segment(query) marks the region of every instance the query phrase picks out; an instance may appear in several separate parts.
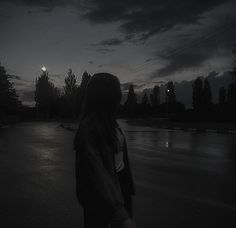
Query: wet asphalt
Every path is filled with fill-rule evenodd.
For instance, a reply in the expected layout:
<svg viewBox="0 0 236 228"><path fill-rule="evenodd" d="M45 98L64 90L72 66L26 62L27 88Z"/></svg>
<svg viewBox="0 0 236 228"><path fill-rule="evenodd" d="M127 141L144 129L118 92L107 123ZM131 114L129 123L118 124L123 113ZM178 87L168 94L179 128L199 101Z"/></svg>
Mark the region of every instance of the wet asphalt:
<svg viewBox="0 0 236 228"><path fill-rule="evenodd" d="M236 134L201 133L162 129L142 126L129 125L124 121L120 121L128 142L129 155L136 188L136 194L134 198L134 218L139 228L164 227L236 227L236 177ZM0 227L83 227L83 211L77 201L75 194L74 157L73 144L74 131L69 131L61 127L59 122L26 122L6 127L0 129Z"/></svg>

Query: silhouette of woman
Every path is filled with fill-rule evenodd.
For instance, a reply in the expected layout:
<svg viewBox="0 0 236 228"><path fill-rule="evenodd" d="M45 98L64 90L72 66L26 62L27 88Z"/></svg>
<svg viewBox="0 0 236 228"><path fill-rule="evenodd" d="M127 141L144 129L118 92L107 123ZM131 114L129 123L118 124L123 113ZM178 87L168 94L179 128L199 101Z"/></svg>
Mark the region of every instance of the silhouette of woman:
<svg viewBox="0 0 236 228"><path fill-rule="evenodd" d="M80 123L74 141L74 148L76 152L76 193L79 203L83 206L84 212L84 228L106 228L110 225L112 227L127 228L135 227L132 219L132 195L134 195L134 187L128 158L126 141L123 133L116 120L116 112L122 96L118 78L108 73L99 73L93 75L87 86Z"/></svg>

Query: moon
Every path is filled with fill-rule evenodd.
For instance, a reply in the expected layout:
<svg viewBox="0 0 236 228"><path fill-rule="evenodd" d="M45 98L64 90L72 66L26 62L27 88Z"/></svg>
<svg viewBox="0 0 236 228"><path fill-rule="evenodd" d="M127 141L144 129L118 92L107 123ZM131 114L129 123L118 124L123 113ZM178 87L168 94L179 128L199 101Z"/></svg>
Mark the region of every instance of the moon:
<svg viewBox="0 0 236 228"><path fill-rule="evenodd" d="M46 71L46 67L44 66L40 69L42 69L42 71Z"/></svg>

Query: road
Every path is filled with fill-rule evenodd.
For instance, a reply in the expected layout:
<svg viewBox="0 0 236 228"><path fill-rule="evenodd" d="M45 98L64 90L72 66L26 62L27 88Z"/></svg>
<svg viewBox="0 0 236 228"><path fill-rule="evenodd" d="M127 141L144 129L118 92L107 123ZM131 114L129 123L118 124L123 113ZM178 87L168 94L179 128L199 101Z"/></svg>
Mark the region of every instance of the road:
<svg viewBox="0 0 236 228"><path fill-rule="evenodd" d="M130 159L135 182L136 192L134 199L134 217L139 228L160 227L236 227L236 199L235 195L236 189L235 179L236 175L236 134L198 133L131 125L123 121L119 121L127 138ZM60 123L54 122L26 122L0 129L0 178L1 182L0 195L0 201L1 227L83 227L83 217L82 208L78 205L75 194L74 162L73 139L75 132L60 128Z"/></svg>

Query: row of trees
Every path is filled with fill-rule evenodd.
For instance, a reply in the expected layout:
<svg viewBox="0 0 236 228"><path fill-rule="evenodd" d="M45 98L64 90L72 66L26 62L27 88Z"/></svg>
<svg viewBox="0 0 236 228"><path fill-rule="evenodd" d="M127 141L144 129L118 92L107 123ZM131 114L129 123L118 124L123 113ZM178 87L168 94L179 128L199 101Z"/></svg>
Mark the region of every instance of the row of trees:
<svg viewBox="0 0 236 228"><path fill-rule="evenodd" d="M211 111L214 105L212 101L212 96L211 87L209 81L206 79L202 80L199 76L194 82L192 86L193 88L193 106L194 110L199 111ZM229 109L234 109L236 104L236 81L232 73L232 81L228 86L228 88L222 87L220 87L219 92L218 100L219 108L222 109L228 108Z"/></svg>
<svg viewBox="0 0 236 228"><path fill-rule="evenodd" d="M84 98L86 86L91 76L86 72L82 75L82 79L80 85L77 85L77 80L74 74L70 68L66 77L65 77L63 89L62 91L55 87L49 79L49 75L47 71L43 71L41 75L36 79L36 85L35 98L37 115L43 117L53 117L57 116L64 117L75 117L80 114ZM122 105L120 105L120 114L126 115L133 116L137 114L150 114L154 112L164 114L169 111L172 112L177 110L182 111L184 110L184 105L176 101L175 91L173 82L168 82L166 86L167 90L166 95L166 102L160 104L160 87L155 85L149 97L147 93L145 93L141 100L141 104L137 102L137 97L134 90L134 87L131 83L129 90L126 102Z"/></svg>
<svg viewBox="0 0 236 228"><path fill-rule="evenodd" d="M91 77L86 71L82 76L82 80L78 86L77 79L70 68L66 77L65 76L63 90L59 90L50 82L48 72L43 70L42 74L36 79L36 89L35 94L36 108L38 116L49 117L57 116L66 117L75 117L80 114L87 84ZM130 84L127 98L124 104L120 106L119 113L125 115L131 116L140 115L148 115L152 114L157 115L168 115L172 113L176 113L183 112L185 109L184 104L177 101L174 83L170 80L165 86L165 97L164 102L161 103L161 88L156 84L150 93L145 92L139 104L137 101L137 96L134 89L134 85ZM236 104L236 67L232 72L232 81L227 88L221 87L219 90L219 104L217 105L212 103L212 93L211 86L207 78L199 77L192 83L192 98L193 110L196 112L208 112L215 111L216 109L234 109Z"/></svg>
<svg viewBox="0 0 236 228"><path fill-rule="evenodd" d="M87 72L83 73L80 85L77 84L77 79L70 68L66 77L65 77L63 89L56 88L49 78L49 74L45 69L42 73L36 80L35 100L37 116L46 117L58 117L67 118L76 117L80 114L87 84L91 77ZM151 93L144 93L140 103L137 102L137 97L132 84L130 85L127 98L124 104L120 106L120 114L131 116L137 115L152 114L167 115L170 113L174 113L183 112L185 109L184 105L176 100L176 95L173 81L169 81L165 86L165 100L161 104L161 88L157 85L152 89ZM217 110L236 111L236 68L234 68L232 72L232 81L227 88L221 87L219 90L219 105L213 104L211 88L209 81L205 78L198 77L192 85L192 98L193 110L196 112L209 112ZM12 82L10 82L10 75L8 75L4 67L0 65L0 117L4 115L15 114L22 108L21 102L19 100ZM236 55L236 49L232 52Z"/></svg>
<svg viewBox="0 0 236 228"><path fill-rule="evenodd" d="M4 117L8 115L11 115L17 113L20 106L21 106L21 102L19 100L15 90L13 84L10 80L10 75L8 75L4 67L0 64L0 120Z"/></svg>
<svg viewBox="0 0 236 228"><path fill-rule="evenodd" d="M80 85L77 85L77 79L70 68L64 82L63 91L56 88L50 80L49 75L47 71L43 71L41 75L36 80L36 85L35 98L37 115L43 117L53 117L58 116L67 118L68 117L75 117L80 114L86 87L88 82L91 77L87 72L84 72ZM165 101L161 103L160 87L155 85L150 94L144 93L140 103L137 102L137 97L132 84L130 86L126 102L121 106L119 112L124 115L133 116L139 114L167 114L185 111L184 105L177 101L175 92L174 83L171 81L166 84L165 95ZM10 82L10 75L8 75L4 67L0 65L0 116L14 114L18 112L21 105L12 82ZM193 91L192 95L193 101L193 109L198 112L208 112L216 109L212 101L212 96L211 87L209 81L206 79L198 77L194 82L192 86ZM229 109L233 110L236 106L236 67L232 72L232 81L227 88L221 87L219 90L219 102L218 109Z"/></svg>
<svg viewBox="0 0 236 228"><path fill-rule="evenodd" d="M77 80L74 74L70 68L64 81L65 85L63 86L63 90L60 90L54 86L52 82L50 82L48 73L45 69L42 73L36 80L35 100L36 104L36 108L37 116L45 117L49 117L49 118L57 116L64 117L74 117L78 116L81 110L85 92L86 87L89 80L91 76L86 72L84 72L80 85L77 85Z"/></svg>
<svg viewBox="0 0 236 228"><path fill-rule="evenodd" d="M193 106L194 110L199 111L209 111L213 109L212 96L211 87L209 82L207 79L203 80L199 77L195 80L195 81L192 86L193 90ZM219 92L218 101L219 107L217 107L221 110L234 111L236 107L236 67L231 71L232 81L228 86L228 88L222 87L220 87ZM235 50L232 51L235 56L236 56L236 47L235 45Z"/></svg>
<svg viewBox="0 0 236 228"><path fill-rule="evenodd" d="M166 114L173 113L181 112L185 110L184 105L176 100L176 96L174 84L171 80L165 86L165 101L161 103L160 100L160 92L161 88L155 85L149 97L145 92L139 105L137 102L137 98L134 90L134 86L130 84L127 101L125 102L124 109L125 113L132 115L144 113ZM236 108L236 69L232 73L232 82L228 86L228 88L222 87L219 89L219 93L218 104L213 104L212 99L212 93L211 86L207 78L200 77L196 78L192 85L192 100L193 110L196 112L209 112L217 110L222 111L234 111Z"/></svg>
<svg viewBox="0 0 236 228"><path fill-rule="evenodd" d="M134 90L134 86L131 84L129 88L127 99L123 106L124 107L120 109L122 114L127 114L131 116L138 114L154 114L165 115L170 113L183 112L185 109L184 104L181 103L176 100L176 95L175 91L174 84L171 80L164 86L166 87L165 92L165 101L161 103L160 88L159 86L155 85L150 94L146 92L144 94L142 98L140 103L137 102L137 97Z"/></svg>
<svg viewBox="0 0 236 228"><path fill-rule="evenodd" d="M205 113L215 111L235 112L236 110L236 66L231 73L232 75L232 82L228 86L228 88L222 87L219 90L219 95L218 104L213 104L212 99L212 92L210 84L207 78L198 77L192 84L192 103L194 112L201 113ZM184 105L177 101L175 92L174 83L171 81L166 84L165 93L165 102L160 103L160 86L155 86L152 91L149 98L146 92L141 100L141 104L138 105L133 85L130 85L128 96L128 98L125 104L125 112L131 115L136 113L140 113L140 106L142 110L146 110L146 113L156 113L163 114L165 111L167 115L170 113L175 113L184 111ZM236 58L236 44L235 46L235 50L232 51Z"/></svg>

